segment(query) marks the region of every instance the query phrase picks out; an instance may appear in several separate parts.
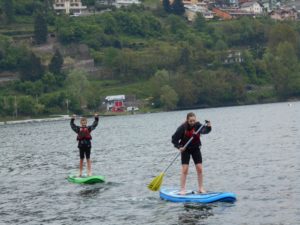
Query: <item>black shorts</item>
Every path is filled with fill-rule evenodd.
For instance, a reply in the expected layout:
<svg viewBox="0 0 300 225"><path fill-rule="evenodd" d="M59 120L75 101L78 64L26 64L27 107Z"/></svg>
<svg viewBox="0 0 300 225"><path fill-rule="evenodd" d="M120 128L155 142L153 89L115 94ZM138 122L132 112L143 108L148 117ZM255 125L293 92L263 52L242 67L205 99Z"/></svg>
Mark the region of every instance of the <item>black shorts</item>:
<svg viewBox="0 0 300 225"><path fill-rule="evenodd" d="M194 148L192 149L187 149L183 152L181 154L181 160L182 164L187 164L188 166L190 159L190 157L191 155L196 166L196 164L202 164L202 157L201 153L200 148Z"/></svg>
<svg viewBox="0 0 300 225"><path fill-rule="evenodd" d="M80 147L79 149L80 155L80 159L85 159L83 158L90 159L91 149L91 147Z"/></svg>

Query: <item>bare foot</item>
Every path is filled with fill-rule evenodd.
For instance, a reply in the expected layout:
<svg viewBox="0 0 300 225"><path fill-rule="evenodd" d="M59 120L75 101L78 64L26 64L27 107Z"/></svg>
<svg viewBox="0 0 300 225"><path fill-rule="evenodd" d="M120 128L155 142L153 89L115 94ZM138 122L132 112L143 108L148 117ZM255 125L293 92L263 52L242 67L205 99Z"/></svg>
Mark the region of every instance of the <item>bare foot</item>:
<svg viewBox="0 0 300 225"><path fill-rule="evenodd" d="M182 195L186 195L186 191L184 190L182 190L177 194Z"/></svg>
<svg viewBox="0 0 300 225"><path fill-rule="evenodd" d="M92 174L88 174L88 176L92 176Z"/></svg>
<svg viewBox="0 0 300 225"><path fill-rule="evenodd" d="M206 193L206 189L205 191L202 187L198 192L202 194Z"/></svg>

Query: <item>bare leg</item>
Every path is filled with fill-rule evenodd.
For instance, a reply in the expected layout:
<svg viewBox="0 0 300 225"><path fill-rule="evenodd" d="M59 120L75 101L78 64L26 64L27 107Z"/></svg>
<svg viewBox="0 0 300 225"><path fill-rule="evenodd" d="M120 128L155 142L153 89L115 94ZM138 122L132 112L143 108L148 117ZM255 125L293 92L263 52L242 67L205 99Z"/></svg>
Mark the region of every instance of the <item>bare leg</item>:
<svg viewBox="0 0 300 225"><path fill-rule="evenodd" d="M181 178L181 189L180 193L181 195L185 195L186 193L186 181L188 173L189 166L188 164L184 164L182 165Z"/></svg>
<svg viewBox="0 0 300 225"><path fill-rule="evenodd" d="M80 159L79 172L79 176L82 176L83 166L83 160L85 159Z"/></svg>
<svg viewBox="0 0 300 225"><path fill-rule="evenodd" d="M91 176L92 175L91 168L91 160L89 159L87 159L87 164L88 176Z"/></svg>
<svg viewBox="0 0 300 225"><path fill-rule="evenodd" d="M196 167L196 168L198 180L199 191L200 193L204 193L206 192L203 187L203 169L202 164L201 165L200 163L195 165Z"/></svg>

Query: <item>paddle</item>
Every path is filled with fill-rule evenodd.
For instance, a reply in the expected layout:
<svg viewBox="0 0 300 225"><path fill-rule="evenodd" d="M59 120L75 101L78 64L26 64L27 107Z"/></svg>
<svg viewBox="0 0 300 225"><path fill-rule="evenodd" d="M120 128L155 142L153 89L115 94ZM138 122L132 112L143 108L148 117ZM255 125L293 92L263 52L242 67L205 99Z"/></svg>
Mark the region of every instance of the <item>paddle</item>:
<svg viewBox="0 0 300 225"><path fill-rule="evenodd" d="M180 151L179 153L177 153L175 157L164 171L157 176L149 183L148 188L152 191L158 191L163 181L163 178L165 174L170 167L175 161L181 153ZM186 148L190 143L193 139L194 137L193 135L183 147L185 151ZM205 121L205 123L194 133L197 134L198 134L205 125L206 125L207 121Z"/></svg>

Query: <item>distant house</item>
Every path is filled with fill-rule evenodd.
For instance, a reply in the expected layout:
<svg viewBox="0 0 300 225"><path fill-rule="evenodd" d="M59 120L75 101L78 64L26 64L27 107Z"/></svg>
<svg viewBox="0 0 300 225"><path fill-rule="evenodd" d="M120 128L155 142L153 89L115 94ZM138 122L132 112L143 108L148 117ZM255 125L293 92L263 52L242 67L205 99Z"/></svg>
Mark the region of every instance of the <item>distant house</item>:
<svg viewBox="0 0 300 225"><path fill-rule="evenodd" d="M237 50L231 50L229 51L228 52L226 58L225 58L223 63L226 64L242 63L243 61L243 59L241 51Z"/></svg>
<svg viewBox="0 0 300 225"><path fill-rule="evenodd" d="M289 8L293 8L298 11L299 14L300 12L300 1L298 0L292 0L290 1L285 1L284 3L285 7ZM280 9L280 6L279 7Z"/></svg>
<svg viewBox="0 0 300 225"><path fill-rule="evenodd" d="M246 2L242 4L241 3L240 9L243 11L249 12L255 14L262 14L263 12L263 8L260 3L253 1L255 2Z"/></svg>
<svg viewBox="0 0 300 225"><path fill-rule="evenodd" d="M116 112L124 112L125 110L125 105L124 103L125 99L125 95L115 95L111 96L106 96L105 100L106 106L107 111Z"/></svg>
<svg viewBox="0 0 300 225"><path fill-rule="evenodd" d="M194 5L203 3L203 1L201 0L183 0L183 4L186 5ZM173 2L173 0L169 1L172 2Z"/></svg>
<svg viewBox="0 0 300 225"><path fill-rule="evenodd" d="M253 2L255 0L238 0L239 5L241 5L248 2Z"/></svg>
<svg viewBox="0 0 300 225"><path fill-rule="evenodd" d="M121 6L125 7L129 6L133 4L134 4L138 5L142 3L138 0L115 0L113 3L113 5L117 7L118 8L123 7Z"/></svg>
<svg viewBox="0 0 300 225"><path fill-rule="evenodd" d="M205 7L198 5L184 5L185 9L185 14L189 22L190 21L194 21L196 18L198 13L202 14L202 16L206 19L213 19L214 17L213 13Z"/></svg>
<svg viewBox="0 0 300 225"><path fill-rule="evenodd" d="M274 10L269 13L270 17L275 20L281 20L279 21L286 20L292 20L294 21L298 19L298 13L296 9L292 8L282 8Z"/></svg>
<svg viewBox="0 0 300 225"><path fill-rule="evenodd" d="M230 5L230 6L235 7L237 7L239 5L239 1L237 0L230 0L228 1Z"/></svg>
<svg viewBox="0 0 300 225"><path fill-rule="evenodd" d="M81 0L54 0L54 2L53 7L55 11L59 13L61 12L67 14L72 14L77 15L81 14L82 10L84 10L88 7L82 5L82 4Z"/></svg>
<svg viewBox="0 0 300 225"><path fill-rule="evenodd" d="M212 10L215 15L224 20L229 20L233 18L229 13L225 11L218 8L213 8Z"/></svg>
<svg viewBox="0 0 300 225"><path fill-rule="evenodd" d="M279 6L278 3L280 4L280 2L276 0L261 0L259 1L263 7L266 11L266 12L270 12L274 9L275 9Z"/></svg>

